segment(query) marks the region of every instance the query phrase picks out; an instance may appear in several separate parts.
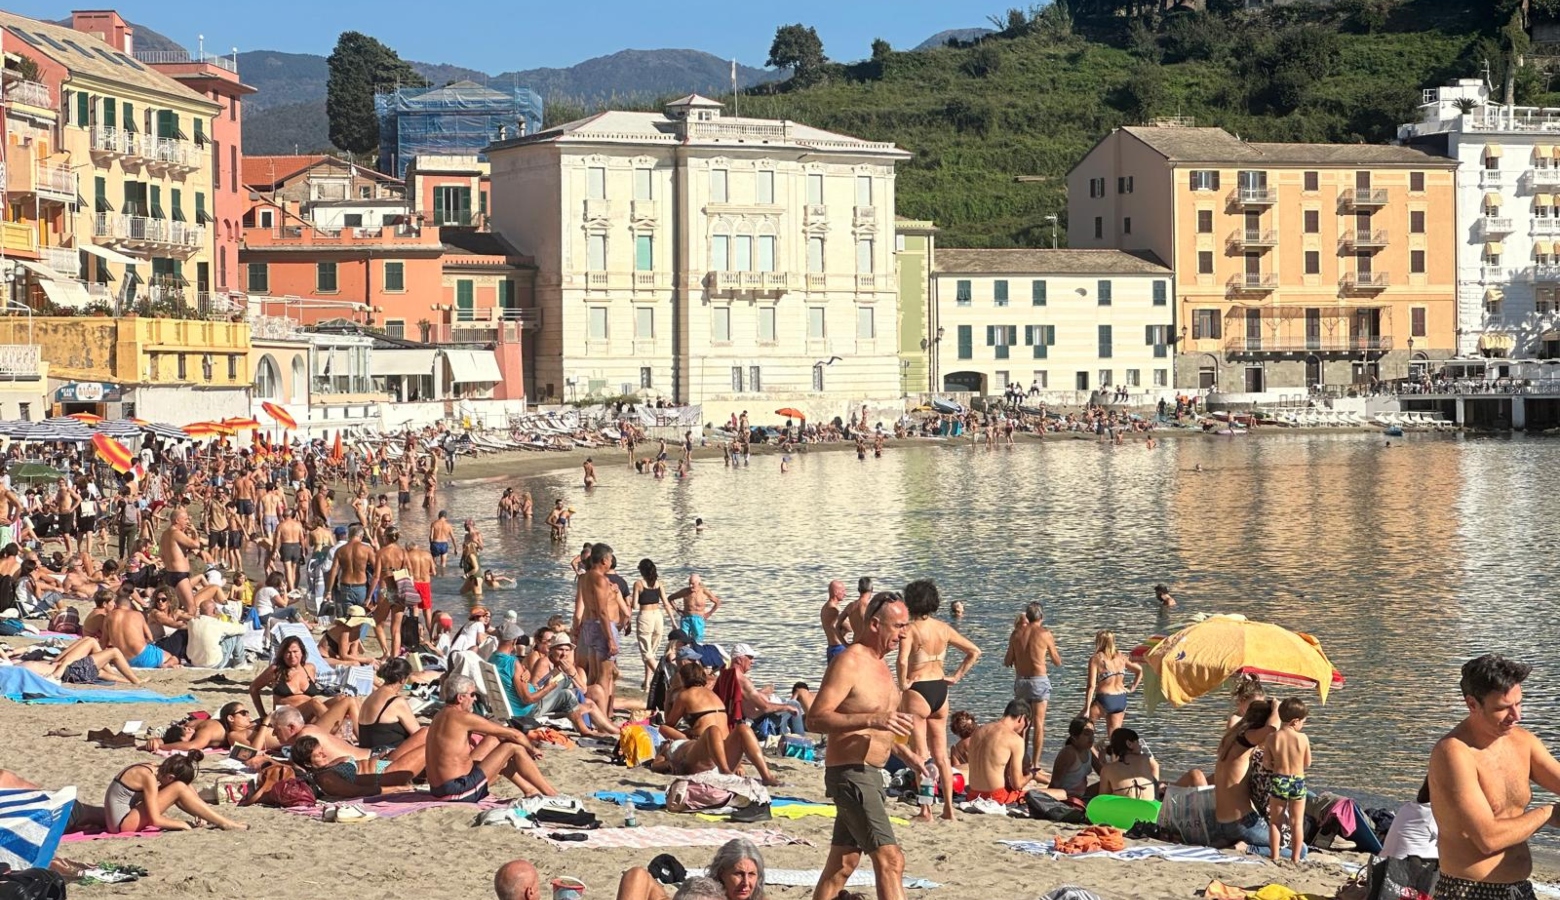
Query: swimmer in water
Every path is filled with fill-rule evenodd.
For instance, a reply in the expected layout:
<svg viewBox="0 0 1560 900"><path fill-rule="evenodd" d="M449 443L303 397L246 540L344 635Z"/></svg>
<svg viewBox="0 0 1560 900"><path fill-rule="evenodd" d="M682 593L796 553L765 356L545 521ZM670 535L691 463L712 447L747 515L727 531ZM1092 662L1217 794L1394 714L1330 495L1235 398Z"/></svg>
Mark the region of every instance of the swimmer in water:
<svg viewBox="0 0 1560 900"><path fill-rule="evenodd" d="M703 521L701 517L696 517L694 524L695 530L697 532L702 532L705 526Z"/></svg>
<svg viewBox="0 0 1560 900"><path fill-rule="evenodd" d="M1154 594L1161 607L1166 608L1171 608L1176 606L1177 604L1168 587L1164 583L1154 585Z"/></svg>
<svg viewBox="0 0 1560 900"><path fill-rule="evenodd" d="M483 579L484 586L490 589L503 589L514 588L517 583L516 578L501 574L489 569L484 572Z"/></svg>
<svg viewBox="0 0 1560 900"><path fill-rule="evenodd" d="M1203 470L1201 465L1202 464L1198 463L1194 465L1194 472L1201 473Z"/></svg>
<svg viewBox="0 0 1560 900"><path fill-rule="evenodd" d="M965 606L962 600L956 599L951 603L950 613L953 619L962 619L965 612Z"/></svg>

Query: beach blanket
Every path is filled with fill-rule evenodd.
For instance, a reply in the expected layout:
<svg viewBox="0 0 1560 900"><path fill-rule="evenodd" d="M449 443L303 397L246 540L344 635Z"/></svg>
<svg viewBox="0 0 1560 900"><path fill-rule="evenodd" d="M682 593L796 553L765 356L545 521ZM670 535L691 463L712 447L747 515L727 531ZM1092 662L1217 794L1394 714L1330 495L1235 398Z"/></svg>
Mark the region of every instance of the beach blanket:
<svg viewBox="0 0 1560 900"><path fill-rule="evenodd" d="M1181 845L1143 845L1116 851L1099 851L1077 854L1059 853L1053 841L1004 840L999 842L1011 849L1030 854L1050 857L1054 859L1066 858L1071 859L1105 858L1127 861L1146 859L1163 859L1174 862L1236 864L1257 864L1259 860L1247 857L1227 855L1213 848Z"/></svg>
<svg viewBox="0 0 1560 900"><path fill-rule="evenodd" d="M100 829L66 834L61 839L61 843L75 843L107 839L150 838L159 836L167 833L160 829L152 828L134 832L123 832L111 833Z"/></svg>
<svg viewBox="0 0 1560 900"><path fill-rule="evenodd" d="M739 829L660 826L630 828L605 828L597 830L572 832L586 836L585 841L555 841L548 838L548 834L558 829L543 827L526 832L560 849L620 849L661 850L668 847L718 847L735 838L744 838L759 846L809 845L807 841L789 836L776 830L758 830L750 831Z"/></svg>
<svg viewBox="0 0 1560 900"><path fill-rule="evenodd" d="M163 695L150 690L129 688L108 690L72 688L55 683L27 669L17 666L2 666L0 670L0 695L12 701L33 704L104 703L197 703L193 694Z"/></svg>
<svg viewBox="0 0 1560 900"><path fill-rule="evenodd" d="M638 811L657 811L665 809L666 799L665 791L654 791L646 789L637 789L629 792L615 791L598 791L592 795L594 799L616 804L632 801Z"/></svg>
<svg viewBox="0 0 1560 900"><path fill-rule="evenodd" d="M800 887L814 887L822 876L822 869L781 869L765 868L765 883L769 885ZM858 867L846 882L846 887L875 887L876 883L875 874L869 865L863 865ZM903 886L908 889L933 889L942 885L927 879L903 876Z"/></svg>
<svg viewBox="0 0 1560 900"><path fill-rule="evenodd" d="M76 799L75 787L66 787L57 791L25 790L0 790L0 863L16 870L49 867L68 821Z"/></svg>
<svg viewBox="0 0 1560 900"><path fill-rule="evenodd" d="M440 800L425 792L404 792L331 802L354 805L373 813L382 819L389 819L424 810L451 806L480 811L498 808L508 805L506 801L490 796L476 803ZM280 808L283 812L323 821L325 802L309 806Z"/></svg>
<svg viewBox="0 0 1560 900"><path fill-rule="evenodd" d="M837 818L838 808L832 804L791 802L784 804L776 803L771 805L771 815L776 818L796 819L812 816L817 816L832 819ZM707 821L728 821L730 814L696 813L696 818ZM890 815L890 820L893 824L907 826L911 823L908 819Z"/></svg>

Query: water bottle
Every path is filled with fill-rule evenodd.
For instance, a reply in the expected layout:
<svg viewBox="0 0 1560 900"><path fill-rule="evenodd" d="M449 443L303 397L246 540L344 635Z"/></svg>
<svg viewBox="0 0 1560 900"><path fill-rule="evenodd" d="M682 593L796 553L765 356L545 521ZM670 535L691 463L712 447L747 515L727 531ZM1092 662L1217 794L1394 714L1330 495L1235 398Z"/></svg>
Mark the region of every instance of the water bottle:
<svg viewBox="0 0 1560 900"><path fill-rule="evenodd" d="M624 819L624 827L637 827L636 807L633 801L629 799L623 799L620 803Z"/></svg>
<svg viewBox="0 0 1560 900"><path fill-rule="evenodd" d="M919 776L917 796L917 803L921 806L931 807L935 800L935 778L924 773Z"/></svg>

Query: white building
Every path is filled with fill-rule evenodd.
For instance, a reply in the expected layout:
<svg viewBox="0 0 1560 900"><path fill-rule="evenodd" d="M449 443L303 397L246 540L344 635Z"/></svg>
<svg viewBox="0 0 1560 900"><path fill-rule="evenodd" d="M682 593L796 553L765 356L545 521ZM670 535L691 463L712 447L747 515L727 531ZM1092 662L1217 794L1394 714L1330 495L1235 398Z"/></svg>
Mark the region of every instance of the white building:
<svg viewBox="0 0 1560 900"><path fill-rule="evenodd" d="M382 427L381 404L392 399L374 385L372 373L373 338L366 335L311 331L301 335L310 343L307 425L300 421L308 437L331 435L340 430L365 428L377 431Z"/></svg>
<svg viewBox="0 0 1560 900"><path fill-rule="evenodd" d="M901 397L897 339L898 297L894 274L894 165L910 155L890 144L869 142L787 121L722 117L720 104L694 94L666 106L665 114L611 111L490 146L493 229L534 259L539 269L535 291L542 324L534 352L538 394L566 400L647 390L705 408L706 420L780 401L821 417L839 415L866 402L896 402Z"/></svg>
<svg viewBox="0 0 1560 900"><path fill-rule="evenodd" d="M1458 355L1560 358L1560 199L1560 114L1555 110L1494 104L1488 88L1480 79L1460 79L1455 85L1425 90L1421 121L1400 127L1399 139L1408 144L1458 161L1456 225L1458 238Z"/></svg>
<svg viewBox="0 0 1560 900"><path fill-rule="evenodd" d="M937 336L933 362L937 383L946 391L967 391L982 395L1001 394L1010 383L1039 387L1044 399L1055 402L1086 402L1090 392L1126 386L1138 402L1173 393L1175 323L1172 272L1148 251L1087 250L937 250L932 272L932 333Z"/></svg>

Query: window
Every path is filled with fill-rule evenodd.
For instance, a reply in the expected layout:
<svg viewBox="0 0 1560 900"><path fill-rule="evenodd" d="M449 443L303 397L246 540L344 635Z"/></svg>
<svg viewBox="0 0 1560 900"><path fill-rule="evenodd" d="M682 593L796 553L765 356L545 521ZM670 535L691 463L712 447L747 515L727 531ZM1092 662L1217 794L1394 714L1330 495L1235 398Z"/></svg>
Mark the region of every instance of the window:
<svg viewBox="0 0 1560 900"><path fill-rule="evenodd" d="M762 391L761 382L761 367L757 366L750 366L748 370L748 382L749 390L756 392Z"/></svg>
<svg viewBox="0 0 1560 900"><path fill-rule="evenodd" d="M807 203L810 205L823 205L824 184L822 174L809 174L807 177Z"/></svg>
<svg viewBox="0 0 1560 900"><path fill-rule="evenodd" d="M1112 333L1113 329L1111 325L1098 325L1098 356L1102 359L1112 358Z"/></svg>
<svg viewBox="0 0 1560 900"><path fill-rule="evenodd" d="M1197 340L1206 339L1218 340L1222 338L1222 322L1218 309L1201 308L1193 310L1192 331L1192 338Z"/></svg>
<svg viewBox="0 0 1560 900"><path fill-rule="evenodd" d="M735 238L734 244L735 252L734 266L735 270L745 272L753 271L753 238L749 235L740 235Z"/></svg>
<svg viewBox="0 0 1560 900"><path fill-rule="evenodd" d="M771 306L758 307L757 314L757 326L758 342L762 344L772 344L777 342L776 330L777 318L776 308Z"/></svg>
<svg viewBox="0 0 1560 900"><path fill-rule="evenodd" d="M1099 377L1098 384L1099 388L1106 388L1112 386L1113 382L1113 371L1109 369L1102 369L1097 372Z"/></svg>
<svg viewBox="0 0 1560 900"><path fill-rule="evenodd" d="M466 186L442 186L433 188L434 225L466 225L471 223L471 189ZM604 169L603 176L602 188L604 192Z"/></svg>
<svg viewBox="0 0 1560 900"><path fill-rule="evenodd" d="M654 270L653 242L653 235L636 235L635 240L635 270L641 272L650 272Z"/></svg>
<svg viewBox="0 0 1560 900"><path fill-rule="evenodd" d="M653 200L652 169L644 168L635 168L634 173L634 200Z"/></svg>
<svg viewBox="0 0 1560 900"><path fill-rule="evenodd" d="M1198 274L1211 275L1214 271L1214 254L1210 251L1198 251Z"/></svg>
<svg viewBox="0 0 1560 900"><path fill-rule="evenodd" d="M1190 189L1194 191L1218 191L1220 182L1219 172L1215 171L1190 171Z"/></svg>
<svg viewBox="0 0 1560 900"><path fill-rule="evenodd" d="M1123 234L1131 234L1132 232L1131 221L1132 223L1131 217L1123 217Z"/></svg>
<svg viewBox="0 0 1560 900"><path fill-rule="evenodd" d="M317 262L316 267L316 290L321 293L333 293L338 290L337 273L337 262Z"/></svg>
<svg viewBox="0 0 1560 900"><path fill-rule="evenodd" d="M756 202L760 204L775 204L775 173L771 170L762 170L757 173L757 187Z"/></svg>
<svg viewBox="0 0 1560 900"><path fill-rule="evenodd" d="M182 200L182 191L178 188L170 188L170 203L169 207L173 221L183 222L187 221L183 213Z"/></svg>
<svg viewBox="0 0 1560 900"><path fill-rule="evenodd" d="M1168 387L1168 369L1155 369L1153 373L1153 383L1155 387Z"/></svg>
<svg viewBox="0 0 1560 900"><path fill-rule="evenodd" d="M1410 309L1411 322L1410 327L1410 337L1421 338L1427 336L1427 307L1415 306Z"/></svg>
<svg viewBox="0 0 1560 900"><path fill-rule="evenodd" d="M92 97L85 92L77 92L75 96L76 102L76 109L75 124L85 128L94 123L95 104Z"/></svg>
<svg viewBox="0 0 1560 900"><path fill-rule="evenodd" d="M187 363L185 353L176 354L177 366L177 375L178 379L183 380L187 378Z"/></svg>
<svg viewBox="0 0 1560 900"><path fill-rule="evenodd" d="M998 307L1005 307L1009 305L1008 285L1008 281L1004 279L994 281L994 304Z"/></svg>
<svg viewBox="0 0 1560 900"><path fill-rule="evenodd" d="M635 339L649 340L654 338L654 308L645 306L635 307Z"/></svg>
<svg viewBox="0 0 1560 900"><path fill-rule="evenodd" d="M1197 211L1197 232L1203 234L1211 234L1214 228L1213 219L1214 214L1212 210L1203 209Z"/></svg>
<svg viewBox="0 0 1560 900"><path fill-rule="evenodd" d="M761 235L758 239L758 272L776 272L777 238L773 235Z"/></svg>
<svg viewBox="0 0 1560 900"><path fill-rule="evenodd" d="M1410 253L1410 272L1413 274L1424 274L1426 271L1426 252L1422 250L1412 250Z"/></svg>
<svg viewBox="0 0 1560 900"><path fill-rule="evenodd" d="M1089 178L1089 194L1090 198L1099 198L1105 196L1105 178Z"/></svg>
<svg viewBox="0 0 1560 900"><path fill-rule="evenodd" d="M263 263L249 263L247 267L247 292L257 294L269 294L268 264Z"/></svg>
<svg viewBox="0 0 1560 900"><path fill-rule="evenodd" d="M1409 188L1411 192L1421 193L1425 191L1425 172L1410 172L1410 186Z"/></svg>
<svg viewBox="0 0 1560 900"><path fill-rule="evenodd" d="M365 185L359 187L358 192L359 199L373 199L373 186Z"/></svg>
<svg viewBox="0 0 1560 900"><path fill-rule="evenodd" d="M1303 177L1303 190L1307 192L1315 192L1319 191L1319 173L1315 171L1305 171Z"/></svg>
<svg viewBox="0 0 1560 900"><path fill-rule="evenodd" d="M857 176L856 181L856 207L871 207L873 195L872 184L872 178L869 176Z"/></svg>
<svg viewBox="0 0 1560 900"><path fill-rule="evenodd" d="M1117 194L1129 194L1133 192L1133 176L1118 176L1117 181Z"/></svg>
<svg viewBox="0 0 1560 900"><path fill-rule="evenodd" d="M343 227L352 228L361 228L363 225L363 215L360 213L348 213L343 215ZM180 216L177 211L177 198L174 198L175 217L176 221Z"/></svg>
<svg viewBox="0 0 1560 900"><path fill-rule="evenodd" d="M857 340L871 340L875 338L875 310L869 306L859 306L857 312Z"/></svg>
<svg viewBox="0 0 1560 900"><path fill-rule="evenodd" d="M498 305L500 310L513 310L518 308L516 302L514 282L507 279L498 282Z"/></svg>
<svg viewBox="0 0 1560 900"><path fill-rule="evenodd" d="M1483 161L1485 170L1492 171L1497 171L1500 167L1500 154L1498 146L1494 148L1487 148ZM1491 149L1495 150L1495 152L1490 152Z"/></svg>
<svg viewBox="0 0 1560 900"><path fill-rule="evenodd" d="M1048 389L1048 370L1033 370L1032 375L1032 385L1043 390Z"/></svg>
<svg viewBox="0 0 1560 900"><path fill-rule="evenodd" d="M589 324L588 336L590 340L603 341L608 340L608 311L606 307L598 306L589 307Z"/></svg>
<svg viewBox="0 0 1560 900"><path fill-rule="evenodd" d="M237 371L237 362L238 358L236 354L226 354L227 370L227 378L231 381L236 381L238 376Z"/></svg>
<svg viewBox="0 0 1560 900"><path fill-rule="evenodd" d="M161 188L158 184L149 186L150 198L149 205L151 217L157 219L165 219L166 215L161 203Z"/></svg>
<svg viewBox="0 0 1560 900"><path fill-rule="evenodd" d="M258 212L258 217L259 227L269 229L274 228L274 210L268 209L263 209Z"/></svg>
<svg viewBox="0 0 1560 900"><path fill-rule="evenodd" d="M1094 237L1097 239L1103 239L1103 217L1095 217L1094 222Z"/></svg>
<svg viewBox="0 0 1560 900"><path fill-rule="evenodd" d="M474 282L470 279L458 279L456 283L456 321L474 321Z"/></svg>
<svg viewBox="0 0 1560 900"><path fill-rule="evenodd" d="M1024 345L1032 346L1034 358L1048 358L1048 347L1055 344L1055 333L1054 326L1044 325L1025 326Z"/></svg>
<svg viewBox="0 0 1560 900"><path fill-rule="evenodd" d="M1170 338L1170 326L1160 325L1145 326L1146 345L1153 347L1155 358L1164 358L1168 356L1168 346Z"/></svg>
<svg viewBox="0 0 1560 900"><path fill-rule="evenodd" d="M1160 280L1155 280L1152 285L1152 304L1155 306L1167 306L1168 285L1167 282Z"/></svg>
<svg viewBox="0 0 1560 900"><path fill-rule="evenodd" d="M587 172L587 199L605 199L605 191L606 169L602 167L588 167Z"/></svg>
<svg viewBox="0 0 1560 900"><path fill-rule="evenodd" d="M958 325L957 330L957 358L961 360L968 360L973 358L972 325Z"/></svg>
<svg viewBox="0 0 1560 900"><path fill-rule="evenodd" d="M1319 222L1320 216L1320 210L1308 209L1304 211L1304 232L1308 234L1317 234L1320 230Z"/></svg>
<svg viewBox="0 0 1560 900"><path fill-rule="evenodd" d="M720 344L731 343L731 311L729 307L712 307L711 321L712 325L711 338L712 342Z"/></svg>
<svg viewBox="0 0 1560 900"><path fill-rule="evenodd" d="M808 251L807 256L809 273L820 274L824 272L824 239L820 237L809 237L807 244Z"/></svg>
<svg viewBox="0 0 1560 900"><path fill-rule="evenodd" d="M590 234L587 238L587 261L588 271L597 272L605 272L607 264L606 260L607 254L607 239L605 234Z"/></svg>
<svg viewBox="0 0 1560 900"><path fill-rule="evenodd" d="M723 235L715 235L712 240L712 252L711 269L715 271L731 271L730 262L730 237Z"/></svg>
<svg viewBox="0 0 1560 900"><path fill-rule="evenodd" d="M1141 387L1140 374L1140 369L1128 369L1125 373L1125 384L1129 387Z"/></svg>
<svg viewBox="0 0 1560 900"><path fill-rule="evenodd" d="M869 238L864 238L857 241L857 273L862 274L872 274L874 270L874 240Z"/></svg>
<svg viewBox="0 0 1560 900"><path fill-rule="evenodd" d="M651 367L640 367L640 387L643 389L648 389L653 387L652 378L653 371Z"/></svg>
<svg viewBox="0 0 1560 900"><path fill-rule="evenodd" d="M710 202L715 203L727 203L729 194L728 190L729 172L725 169L711 169Z"/></svg>
<svg viewBox="0 0 1560 900"><path fill-rule="evenodd" d="M822 340L826 338L825 317L825 307L808 307L808 331L807 336L809 340Z"/></svg>
<svg viewBox="0 0 1560 900"><path fill-rule="evenodd" d="M1320 275L1320 255L1319 251L1307 250L1304 255L1304 273L1308 275Z"/></svg>
<svg viewBox="0 0 1560 900"><path fill-rule="evenodd" d="M994 356L998 359L1009 359L1009 347L1017 343L1017 326L1009 326L995 325L987 327L986 344L994 348Z"/></svg>
<svg viewBox="0 0 1560 900"><path fill-rule="evenodd" d="M972 281L961 279L956 282L956 305L963 306L967 306L971 304L972 300Z"/></svg>
<svg viewBox="0 0 1560 900"><path fill-rule="evenodd" d="M1047 305L1047 282L1044 280L1032 280L1032 306L1043 306Z"/></svg>
<svg viewBox="0 0 1560 900"><path fill-rule="evenodd" d="M1423 234L1426 232L1426 215L1424 211L1418 210L1410 211L1410 233Z"/></svg>
<svg viewBox="0 0 1560 900"><path fill-rule="evenodd" d="M1099 280L1097 283L1097 293L1098 305L1103 306L1108 306L1112 304L1112 282L1108 280Z"/></svg>
<svg viewBox="0 0 1560 900"><path fill-rule="evenodd" d="M812 370L813 389L821 393L824 389L824 367L815 365Z"/></svg>
<svg viewBox="0 0 1560 900"><path fill-rule="evenodd" d="M396 261L386 261L384 265L384 290L397 292L405 290L404 275L404 262Z"/></svg>

